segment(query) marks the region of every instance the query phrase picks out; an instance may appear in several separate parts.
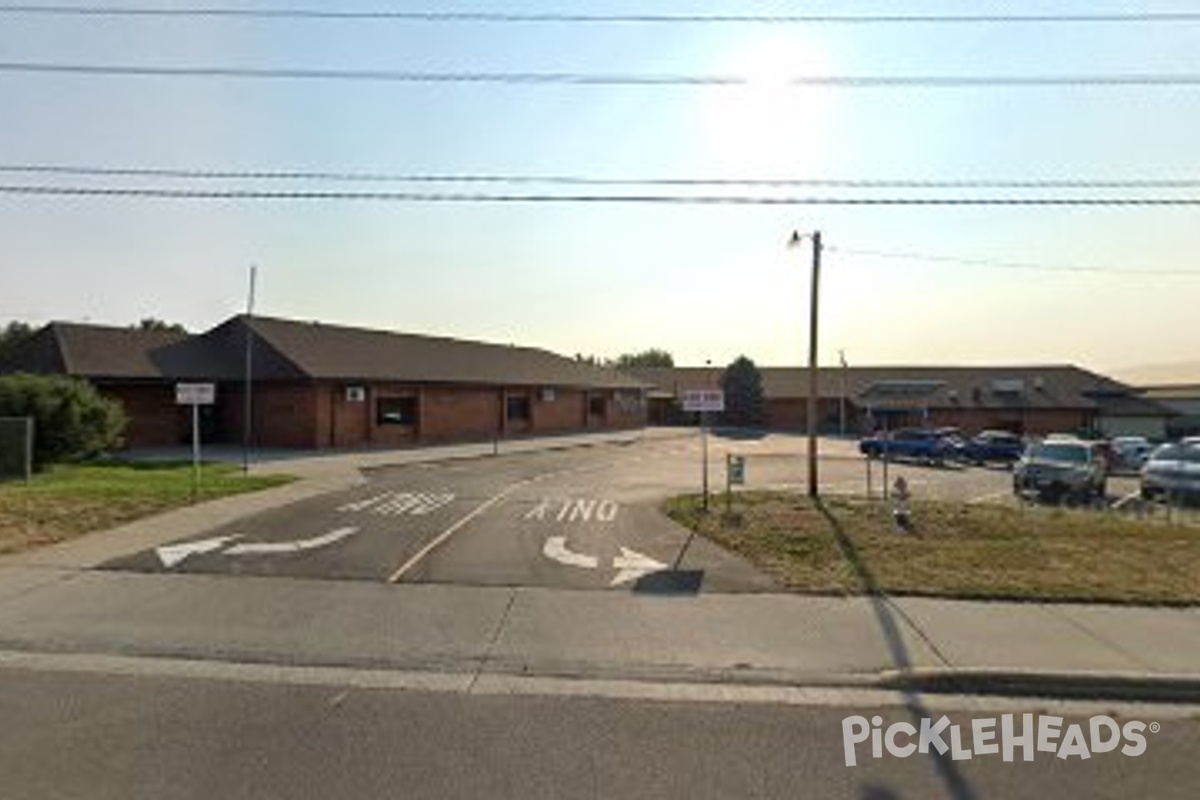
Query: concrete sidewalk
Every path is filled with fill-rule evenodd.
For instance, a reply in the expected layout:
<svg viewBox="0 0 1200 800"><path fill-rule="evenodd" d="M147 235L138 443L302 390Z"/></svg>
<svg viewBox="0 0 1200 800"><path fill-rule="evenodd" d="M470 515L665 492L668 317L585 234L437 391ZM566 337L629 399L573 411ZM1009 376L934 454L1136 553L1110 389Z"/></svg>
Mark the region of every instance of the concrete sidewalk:
<svg viewBox="0 0 1200 800"><path fill-rule="evenodd" d="M302 666L366 668L480 676L507 675L708 684L933 688L948 680L962 693L1005 691L1053 696L1073 694L1073 682L1083 681L1089 696L1200 701L1200 609L1161 609L900 599L708 594L672 596L630 592L372 583L189 575L154 575L32 566L0 566L0 651L78 653Z"/></svg>

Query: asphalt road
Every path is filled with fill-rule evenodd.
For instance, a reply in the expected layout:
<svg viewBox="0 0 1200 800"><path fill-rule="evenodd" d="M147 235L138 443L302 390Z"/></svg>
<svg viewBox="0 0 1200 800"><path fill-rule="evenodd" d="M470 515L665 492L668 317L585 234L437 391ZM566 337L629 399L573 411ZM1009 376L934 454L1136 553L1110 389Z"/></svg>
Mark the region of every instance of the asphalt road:
<svg viewBox="0 0 1200 800"><path fill-rule="evenodd" d="M702 455L700 439L691 437L375 469L364 486L313 498L247 518L213 531L203 539L178 542L107 563L106 568L150 572L178 572L380 581L622 590L650 585L657 575L671 591L749 592L773 589L773 581L741 559L695 536L664 517L659 509L665 496L700 490ZM717 505L724 486L726 453L747 459L747 485L752 488L801 486L805 469L796 437L736 438L709 437L709 482ZM1007 470L891 465L888 480L904 474L915 496L981 502L1011 502L1011 478ZM850 443L831 443L822 462L822 487L825 492L864 493L867 489L867 468ZM884 478L881 464L871 469L871 489L878 494Z"/></svg>
<svg viewBox="0 0 1200 800"><path fill-rule="evenodd" d="M882 724L936 722L945 712L970 738L972 721L1007 713L1062 714L1062 736L1073 723L1088 731L1090 716L1040 707L1036 701L1004 711L931 709L922 705L798 705L650 701L574 696L405 692L332 683L313 685L147 676L31 672L3 668L0 679L0 795L6 798L205 800L337 798L521 798L851 798L855 800L915 800L1035 797L1193 799L1200 782L1200 720L1176 715L1158 718L1153 711L1104 710L1122 724L1134 719L1161 726L1157 733L1146 733L1146 752L1131 757L1116 751L1060 760L1053 752L1035 752L1032 762L978 754L963 760L929 754L872 758L869 741L854 746L856 765L847 767L842 720L880 716Z"/></svg>

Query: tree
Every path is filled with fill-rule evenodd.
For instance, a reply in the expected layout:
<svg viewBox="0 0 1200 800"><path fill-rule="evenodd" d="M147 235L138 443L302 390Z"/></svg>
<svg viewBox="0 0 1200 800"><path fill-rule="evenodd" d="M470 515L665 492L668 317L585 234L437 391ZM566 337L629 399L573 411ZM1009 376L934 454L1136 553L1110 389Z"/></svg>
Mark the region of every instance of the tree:
<svg viewBox="0 0 1200 800"><path fill-rule="evenodd" d="M756 427L763 425L765 400L761 374L753 361L744 356L740 356L727 367L721 375L721 385L725 395L725 410L723 418L725 423L737 426Z"/></svg>
<svg viewBox="0 0 1200 800"><path fill-rule="evenodd" d="M32 335L33 329L29 324L19 321L10 321L0 332L0 361L3 361L17 350L23 342Z"/></svg>
<svg viewBox="0 0 1200 800"><path fill-rule="evenodd" d="M651 348L638 353L634 354L622 354L616 360L615 365L618 369L641 368L674 367L674 360L671 354L663 349Z"/></svg>
<svg viewBox="0 0 1200 800"><path fill-rule="evenodd" d="M35 426L34 465L40 467L52 462L88 458L120 448L127 419L119 402L103 397L87 382L71 377L17 373L0 376L0 416L33 417Z"/></svg>
<svg viewBox="0 0 1200 800"><path fill-rule="evenodd" d="M146 331L166 331L182 333L187 333L186 329L181 324L175 323L170 323L151 317L142 318L136 326L130 326L139 330Z"/></svg>

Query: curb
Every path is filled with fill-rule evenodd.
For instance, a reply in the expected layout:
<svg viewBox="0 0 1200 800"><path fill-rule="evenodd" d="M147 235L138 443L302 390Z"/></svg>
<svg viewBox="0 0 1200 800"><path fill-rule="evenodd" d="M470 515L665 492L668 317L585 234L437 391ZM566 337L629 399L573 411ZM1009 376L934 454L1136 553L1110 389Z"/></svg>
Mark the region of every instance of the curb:
<svg viewBox="0 0 1200 800"><path fill-rule="evenodd" d="M876 684L876 688L931 694L960 694L1017 697L1036 697L1079 700L1101 700L1200 704L1200 676L1191 674L1020 670L967 668L936 668L882 672Z"/></svg>

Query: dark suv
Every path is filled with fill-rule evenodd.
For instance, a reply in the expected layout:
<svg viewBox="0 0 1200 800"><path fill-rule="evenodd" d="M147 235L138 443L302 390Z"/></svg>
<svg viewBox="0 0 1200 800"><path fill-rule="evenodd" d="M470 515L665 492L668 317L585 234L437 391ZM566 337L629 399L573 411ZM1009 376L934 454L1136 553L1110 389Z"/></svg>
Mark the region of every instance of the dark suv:
<svg viewBox="0 0 1200 800"><path fill-rule="evenodd" d="M965 442L961 450L962 460L979 465L996 462L1010 465L1019 460L1024 453L1025 443L1021 436L1005 431L983 431Z"/></svg>

